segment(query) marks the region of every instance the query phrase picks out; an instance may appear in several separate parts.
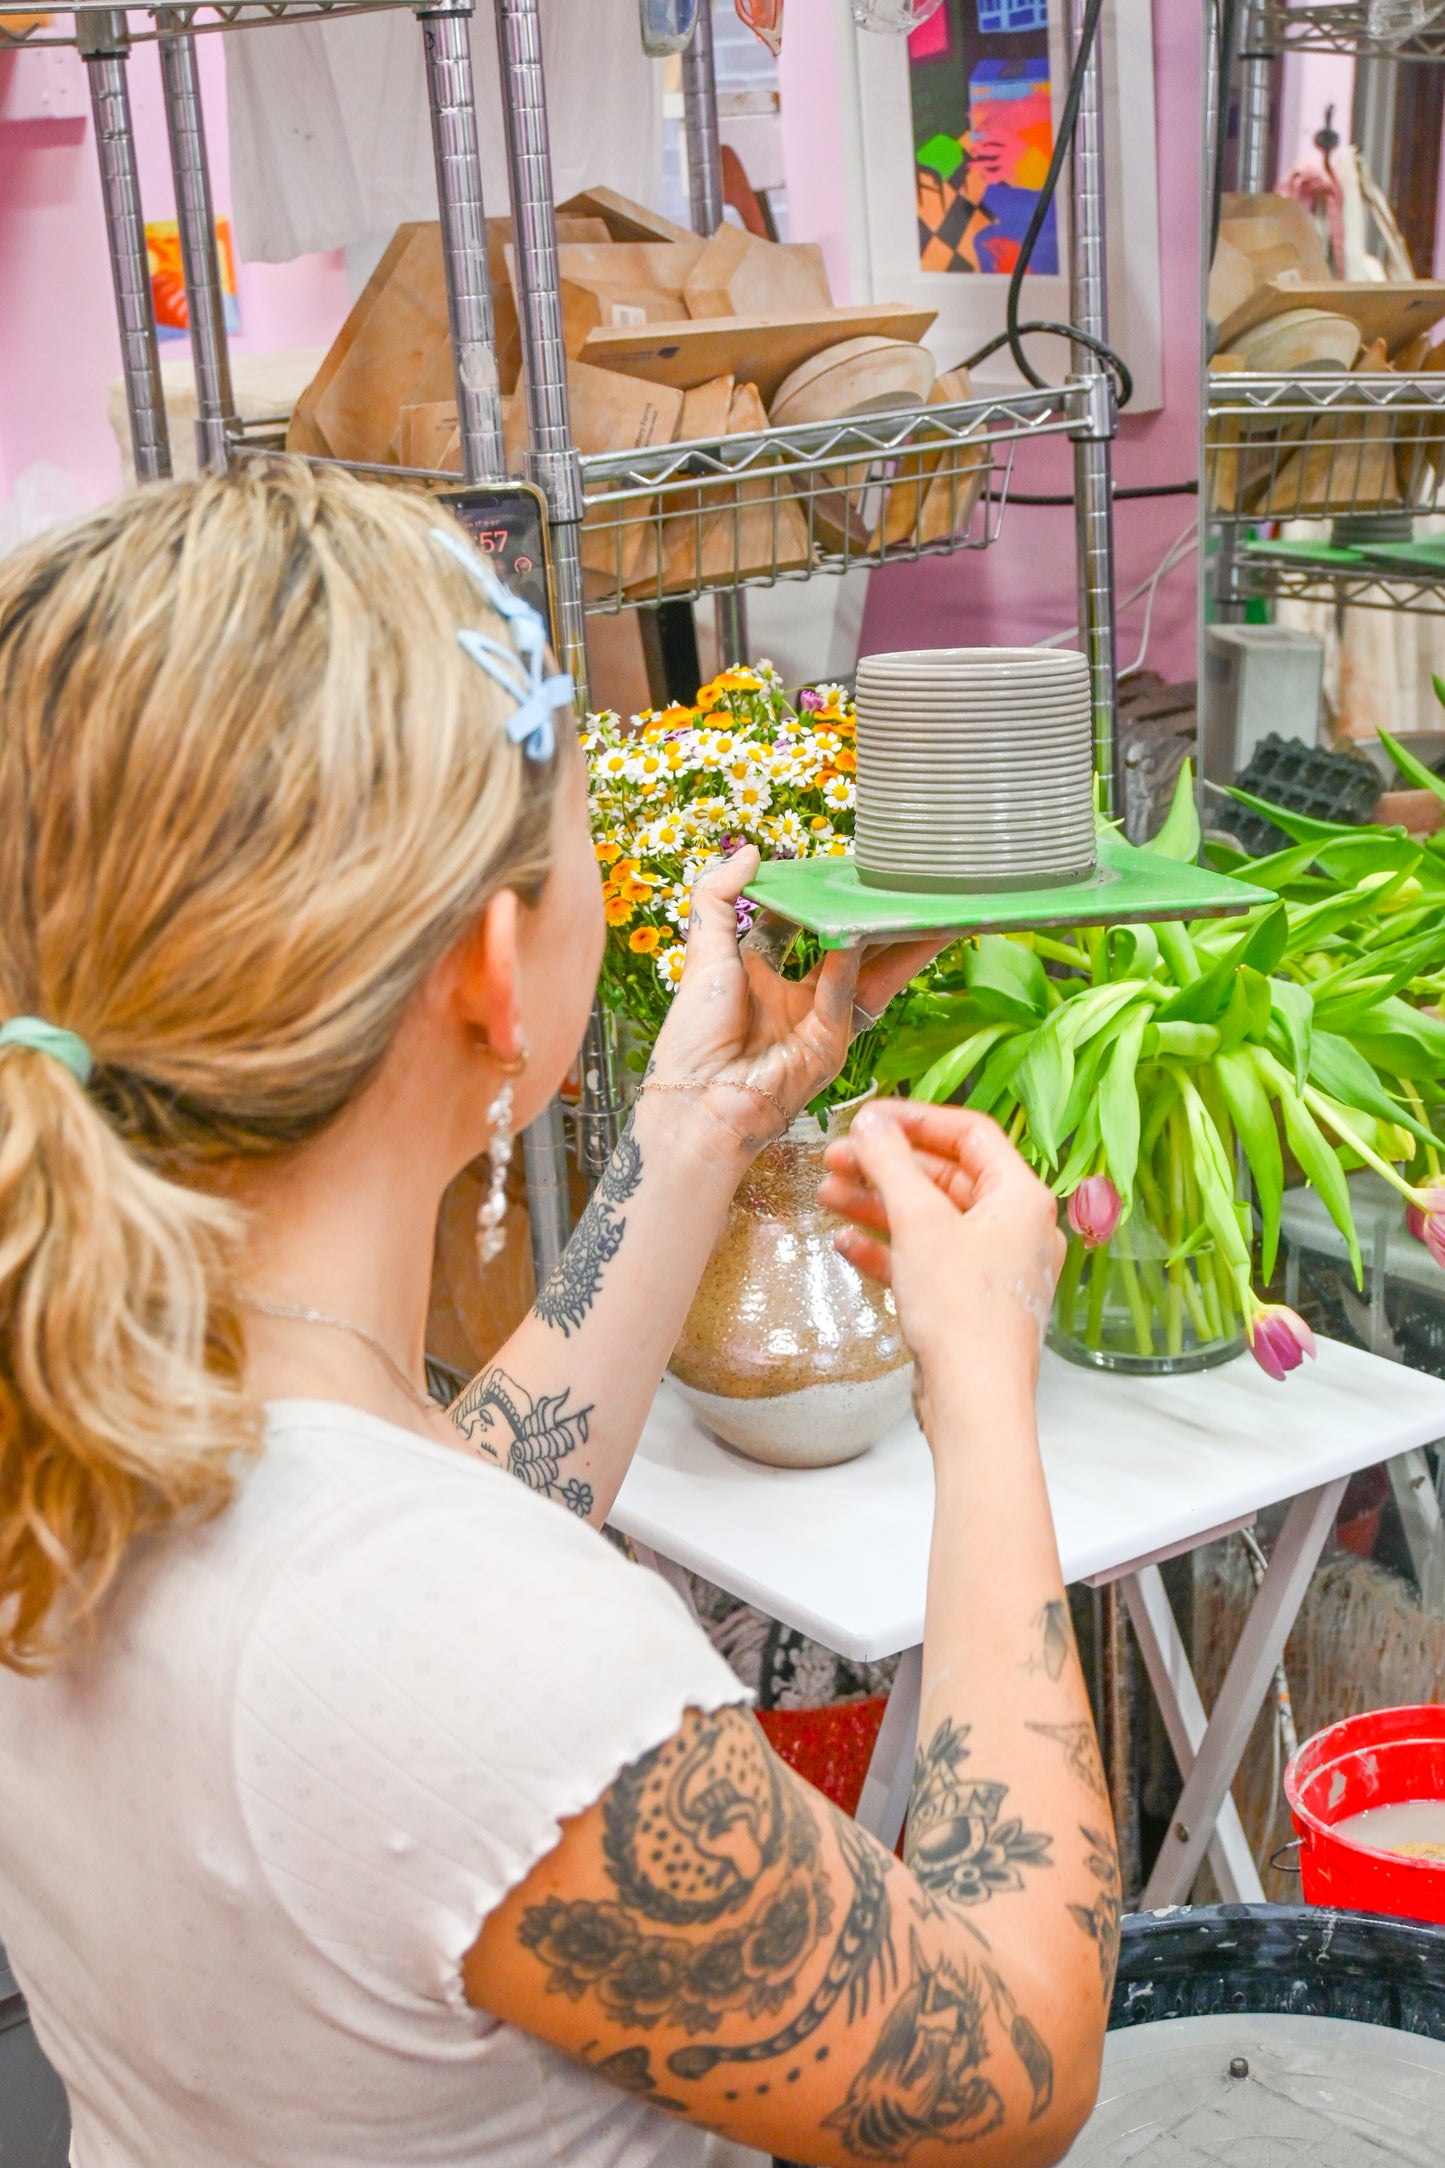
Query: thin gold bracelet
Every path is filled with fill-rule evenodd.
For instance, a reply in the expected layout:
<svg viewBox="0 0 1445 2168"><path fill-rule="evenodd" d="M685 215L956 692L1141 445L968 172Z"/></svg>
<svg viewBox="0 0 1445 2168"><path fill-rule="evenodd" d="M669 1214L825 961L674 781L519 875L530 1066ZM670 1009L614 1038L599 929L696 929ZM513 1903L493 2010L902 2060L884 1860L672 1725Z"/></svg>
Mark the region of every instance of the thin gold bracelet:
<svg viewBox="0 0 1445 2168"><path fill-rule="evenodd" d="M718 1085L739 1090L768 1101L783 1117L785 1124L790 1124L793 1117L779 1099L765 1088L732 1079L718 1078L711 1080L686 1080L678 1082L645 1081L639 1088L638 1097L649 1091L685 1092L706 1091Z"/></svg>

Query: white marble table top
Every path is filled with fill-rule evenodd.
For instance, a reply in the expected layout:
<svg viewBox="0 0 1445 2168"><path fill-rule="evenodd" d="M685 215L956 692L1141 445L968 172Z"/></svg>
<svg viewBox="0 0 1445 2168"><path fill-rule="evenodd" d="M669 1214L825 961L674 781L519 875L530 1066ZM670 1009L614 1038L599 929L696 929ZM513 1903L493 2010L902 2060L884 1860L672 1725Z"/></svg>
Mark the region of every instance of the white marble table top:
<svg viewBox="0 0 1445 2168"><path fill-rule="evenodd" d="M1045 1353L1039 1396L1040 1437L1066 1582L1092 1577L1180 1549L1281 1500L1445 1435L1445 1383L1338 1343L1320 1341L1318 1357L1277 1385L1248 1356L1197 1375L1147 1380L1084 1370ZM932 1507L932 1469L926 1442L910 1418L853 1463L812 1471L777 1471L751 1462L712 1439L664 1382L610 1520L618 1529L852 1659L876 1659L921 1641Z"/></svg>

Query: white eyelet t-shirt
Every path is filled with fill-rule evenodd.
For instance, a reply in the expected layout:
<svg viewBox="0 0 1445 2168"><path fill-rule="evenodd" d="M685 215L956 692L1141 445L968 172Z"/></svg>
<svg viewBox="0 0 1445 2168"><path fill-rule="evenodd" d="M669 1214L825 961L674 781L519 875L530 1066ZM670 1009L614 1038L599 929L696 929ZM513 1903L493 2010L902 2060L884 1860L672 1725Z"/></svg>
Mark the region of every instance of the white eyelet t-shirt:
<svg viewBox="0 0 1445 2168"><path fill-rule="evenodd" d="M74 2168L696 2168L707 2139L464 2001L458 1967L490 1911L557 1844L560 1820L594 1803L623 1767L673 1734L685 1711L745 1700L745 1691L658 1576L631 1565L594 1530L493 1467L341 1405L291 1400L268 1410L267 1449L230 1509L212 1524L138 1545L91 1643L36 1680L0 1670L0 1936L72 2103Z"/></svg>

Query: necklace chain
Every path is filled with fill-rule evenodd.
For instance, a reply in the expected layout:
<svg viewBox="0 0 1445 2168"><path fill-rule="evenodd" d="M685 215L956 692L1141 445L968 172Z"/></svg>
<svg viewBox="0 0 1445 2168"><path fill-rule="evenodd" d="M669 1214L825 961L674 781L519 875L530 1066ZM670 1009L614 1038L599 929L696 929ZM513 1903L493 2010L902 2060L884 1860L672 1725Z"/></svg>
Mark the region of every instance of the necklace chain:
<svg viewBox="0 0 1445 2168"><path fill-rule="evenodd" d="M244 1306L259 1314L280 1320L320 1326L349 1334L369 1347L380 1359L394 1380L415 1405L433 1415L439 1410L431 1395L419 1389L376 1334L363 1326L305 1305L276 1302L248 1294L242 1298Z"/></svg>

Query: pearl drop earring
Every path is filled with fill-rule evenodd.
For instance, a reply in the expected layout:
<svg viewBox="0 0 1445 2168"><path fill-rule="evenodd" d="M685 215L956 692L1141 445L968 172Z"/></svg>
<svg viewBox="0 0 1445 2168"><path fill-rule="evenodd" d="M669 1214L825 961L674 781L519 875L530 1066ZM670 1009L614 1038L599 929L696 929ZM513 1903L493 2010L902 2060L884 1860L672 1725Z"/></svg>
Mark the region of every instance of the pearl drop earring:
<svg viewBox="0 0 1445 2168"><path fill-rule="evenodd" d="M512 1109L513 1095L510 1081L504 1081L487 1112L492 1127L487 1147L490 1170L488 1193L479 1207L477 1217L476 1248L480 1265L485 1266L495 1259L505 1246L504 1222L508 1207L506 1180L513 1149Z"/></svg>

